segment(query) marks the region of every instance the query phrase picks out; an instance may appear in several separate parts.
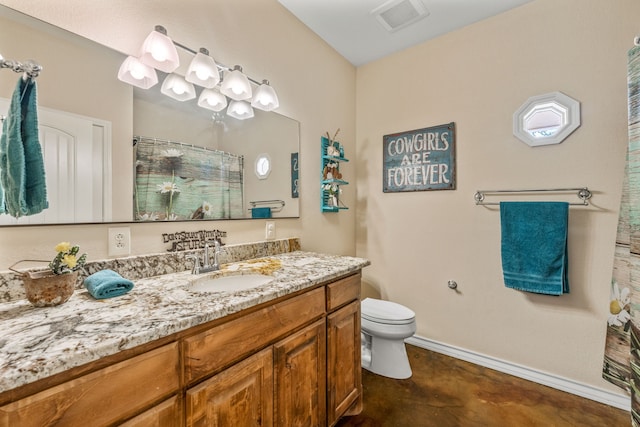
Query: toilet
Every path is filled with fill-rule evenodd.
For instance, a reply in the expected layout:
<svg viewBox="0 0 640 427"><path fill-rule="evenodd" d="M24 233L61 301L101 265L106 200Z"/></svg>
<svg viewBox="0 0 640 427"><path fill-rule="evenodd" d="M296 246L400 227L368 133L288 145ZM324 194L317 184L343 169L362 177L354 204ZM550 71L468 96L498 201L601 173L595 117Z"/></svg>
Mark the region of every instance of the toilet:
<svg viewBox="0 0 640 427"><path fill-rule="evenodd" d="M374 373L387 377L397 379L405 379L411 377L412 373L405 347L404 339L412 336L416 331L415 313L408 308L398 303L370 298L365 298L361 303L361 335L362 367Z"/></svg>

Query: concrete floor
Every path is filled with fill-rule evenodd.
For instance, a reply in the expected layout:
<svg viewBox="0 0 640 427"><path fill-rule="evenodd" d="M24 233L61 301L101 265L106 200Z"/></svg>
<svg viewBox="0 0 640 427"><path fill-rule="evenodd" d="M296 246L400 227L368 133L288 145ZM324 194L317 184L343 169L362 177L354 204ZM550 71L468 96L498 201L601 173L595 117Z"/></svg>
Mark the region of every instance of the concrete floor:
<svg viewBox="0 0 640 427"><path fill-rule="evenodd" d="M628 412L499 372L413 346L406 345L414 375L408 380L393 380L363 370L364 409L361 415L343 418L336 426L342 427L478 427L529 427L615 427L631 426L630 416Z"/></svg>

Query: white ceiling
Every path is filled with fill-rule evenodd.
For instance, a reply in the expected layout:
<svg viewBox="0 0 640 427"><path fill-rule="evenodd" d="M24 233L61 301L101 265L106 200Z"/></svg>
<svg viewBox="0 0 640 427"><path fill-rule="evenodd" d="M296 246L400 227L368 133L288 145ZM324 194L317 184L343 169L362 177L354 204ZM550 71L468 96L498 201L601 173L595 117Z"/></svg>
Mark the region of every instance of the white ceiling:
<svg viewBox="0 0 640 427"><path fill-rule="evenodd" d="M388 32L378 21L371 11L384 4L395 0L277 0L288 10L356 67L436 37L527 3L533 0L419 0L426 8L429 13L426 17L409 26L399 29L394 32Z"/></svg>

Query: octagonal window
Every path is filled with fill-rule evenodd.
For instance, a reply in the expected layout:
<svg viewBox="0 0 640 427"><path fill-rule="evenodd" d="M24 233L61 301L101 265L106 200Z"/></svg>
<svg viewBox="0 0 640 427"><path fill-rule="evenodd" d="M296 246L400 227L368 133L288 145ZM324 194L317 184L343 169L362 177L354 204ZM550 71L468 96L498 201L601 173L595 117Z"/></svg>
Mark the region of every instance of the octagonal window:
<svg viewBox="0 0 640 427"><path fill-rule="evenodd" d="M557 144L561 142L580 126L580 104L575 100L559 92L556 92L529 98L514 114L513 121L513 129L514 135L530 146Z"/></svg>

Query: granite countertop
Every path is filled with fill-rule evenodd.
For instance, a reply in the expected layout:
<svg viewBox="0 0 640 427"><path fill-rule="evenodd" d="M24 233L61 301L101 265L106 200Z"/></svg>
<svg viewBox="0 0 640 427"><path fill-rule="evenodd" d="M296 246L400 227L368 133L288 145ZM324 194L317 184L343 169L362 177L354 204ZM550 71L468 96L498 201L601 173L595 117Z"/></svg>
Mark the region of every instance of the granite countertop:
<svg viewBox="0 0 640 427"><path fill-rule="evenodd" d="M230 293L201 293L188 290L190 281L197 277L187 271L136 280L133 290L125 296L96 301L85 289L77 290L68 302L56 307L35 308L26 300L0 303L0 393L125 350L138 346L254 306L356 271L368 265L369 261L359 258L296 251L272 256L263 259L223 265L222 270L260 271L266 267L268 272L276 265L273 281L258 288Z"/></svg>

